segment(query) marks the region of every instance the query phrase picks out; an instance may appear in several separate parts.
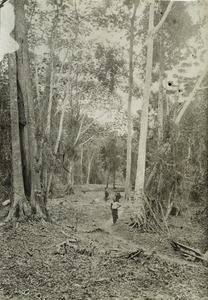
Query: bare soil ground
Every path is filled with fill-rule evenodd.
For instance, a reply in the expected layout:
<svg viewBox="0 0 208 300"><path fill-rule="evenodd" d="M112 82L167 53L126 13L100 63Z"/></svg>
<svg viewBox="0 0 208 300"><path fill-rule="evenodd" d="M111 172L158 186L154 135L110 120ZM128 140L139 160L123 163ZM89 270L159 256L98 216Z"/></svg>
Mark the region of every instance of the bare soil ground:
<svg viewBox="0 0 208 300"><path fill-rule="evenodd" d="M1 242L0 247L0 300L10 299L19 300L33 300L37 299L52 300L100 299L139 300L155 299L160 300L173 300L177 299L188 300L203 300L208 299L208 268L199 262L191 262L183 259L170 247L170 237L163 233L149 232L140 233L136 229L132 229L128 226L126 210L127 204L121 199L122 206L118 222L115 226L112 225L110 203L103 201L103 191L86 191L76 190L75 195L57 199L49 200L49 209L54 223L43 223L32 221L20 224L17 228L10 225L0 227ZM191 210L177 217L172 217L170 229L172 237L193 247L204 250L203 237L204 231L193 217L193 211ZM132 259L128 258L128 251L143 249L140 254Z"/></svg>

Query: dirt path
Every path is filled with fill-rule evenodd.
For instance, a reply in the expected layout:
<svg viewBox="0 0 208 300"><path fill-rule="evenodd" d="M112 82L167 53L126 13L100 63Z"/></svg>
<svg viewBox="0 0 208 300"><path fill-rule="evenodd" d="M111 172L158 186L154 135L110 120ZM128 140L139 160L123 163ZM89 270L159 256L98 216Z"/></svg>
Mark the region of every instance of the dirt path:
<svg viewBox="0 0 208 300"><path fill-rule="evenodd" d="M1 239L0 250L0 299L29 300L41 299L54 300L62 299L67 300L78 300L82 299L91 300L135 300L178 300L205 300L204 296L207 295L207 270L199 263L184 261L171 248L166 236L159 233L138 232L128 226L126 213L128 209L125 202L121 199L122 206L119 210L119 219L115 226L113 225L110 207L110 201L104 202L101 192L91 192L83 194L81 192L69 197L51 200L50 211L54 221L52 224L36 222L24 223L17 228L0 228ZM79 253L74 247L59 248L70 239L78 239ZM184 237L184 233L192 233L193 238L199 235L188 227L182 230L177 228L178 236ZM134 251L142 248L145 254L131 259L127 257L129 251ZM179 218L177 222L181 222L180 229L188 219ZM88 254L94 248L92 256ZM85 249L88 253L81 251Z"/></svg>

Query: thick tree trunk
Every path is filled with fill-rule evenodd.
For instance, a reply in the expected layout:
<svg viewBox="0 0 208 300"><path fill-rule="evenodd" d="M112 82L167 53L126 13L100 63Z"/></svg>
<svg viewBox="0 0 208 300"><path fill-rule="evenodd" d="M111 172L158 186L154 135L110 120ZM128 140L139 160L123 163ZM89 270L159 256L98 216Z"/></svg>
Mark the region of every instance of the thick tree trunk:
<svg viewBox="0 0 208 300"><path fill-rule="evenodd" d="M134 38L134 26L138 4L137 2L134 6L134 9L133 14L131 20L130 35L130 39L129 60L129 85L128 106L128 118L127 133L128 131L127 138L127 152L126 173L125 194L125 199L130 200L131 196L131 162L132 142L132 116L131 108L132 104L133 84L133 74L134 70L133 63L133 58Z"/></svg>
<svg viewBox="0 0 208 300"><path fill-rule="evenodd" d="M28 213L28 204L25 196L23 178L22 167L21 152L20 143L19 120L18 106L17 97L17 89L16 66L16 54L9 54L9 70L10 92L10 106L11 128L11 132L12 154L12 189L13 187L12 194L12 204L8 215L6 221L10 220L14 217L21 218Z"/></svg>
<svg viewBox="0 0 208 300"><path fill-rule="evenodd" d="M35 136L36 128L35 124L34 103L34 99L33 90L30 71L29 52L28 48L27 31L27 26L24 9L25 0L14 0L15 12L15 37L20 46L17 52L17 78L22 97L24 104L25 113L26 117L26 128L28 144L28 148L27 148L30 165L30 185L31 183L30 192L30 203L33 209L33 212L37 213L40 217L47 218L47 214L45 205L43 201L42 193L41 189L39 171L39 161L37 153L37 144Z"/></svg>
<svg viewBox="0 0 208 300"><path fill-rule="evenodd" d="M20 86L18 80L17 81L17 99L18 103L19 123L20 144L21 150L22 170L23 174L24 184L25 194L27 198L29 198L31 193L31 187L30 168L29 145L28 136L28 130L26 124L27 124L26 120L26 116L25 109L24 101ZM15 61L16 63L16 58Z"/></svg>

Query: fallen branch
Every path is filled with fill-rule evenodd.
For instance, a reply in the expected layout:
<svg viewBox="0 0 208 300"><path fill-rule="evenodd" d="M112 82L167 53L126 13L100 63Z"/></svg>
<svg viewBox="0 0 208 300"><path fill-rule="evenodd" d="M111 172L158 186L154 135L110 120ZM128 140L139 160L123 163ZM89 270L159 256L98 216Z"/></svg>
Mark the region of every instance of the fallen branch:
<svg viewBox="0 0 208 300"><path fill-rule="evenodd" d="M154 251L150 252L146 252L144 249L140 248L137 249L133 251L130 251L126 253L126 252L121 254L121 255L113 257L116 258L123 258L128 260L137 258L141 257L146 258L152 257L151 256L156 253Z"/></svg>
<svg viewBox="0 0 208 300"><path fill-rule="evenodd" d="M203 261L208 263L207 251L205 254L202 254L200 251L188 246L175 241L171 241L171 245L175 251L181 252L180 253L181 255L187 258L193 259L194 257L194 261L199 260Z"/></svg>
<svg viewBox="0 0 208 300"><path fill-rule="evenodd" d="M77 243L79 240L75 238L71 238L71 235L70 235L63 231L61 231L61 233L71 239L66 240L70 243Z"/></svg>
<svg viewBox="0 0 208 300"><path fill-rule="evenodd" d="M96 233L97 232L109 234L109 232L101 228L95 228L95 229L88 231L83 231L86 233Z"/></svg>
<svg viewBox="0 0 208 300"><path fill-rule="evenodd" d="M135 257L139 257L140 255L144 253L143 249L139 249L135 251L130 253L129 254L127 257L127 259L134 259Z"/></svg>

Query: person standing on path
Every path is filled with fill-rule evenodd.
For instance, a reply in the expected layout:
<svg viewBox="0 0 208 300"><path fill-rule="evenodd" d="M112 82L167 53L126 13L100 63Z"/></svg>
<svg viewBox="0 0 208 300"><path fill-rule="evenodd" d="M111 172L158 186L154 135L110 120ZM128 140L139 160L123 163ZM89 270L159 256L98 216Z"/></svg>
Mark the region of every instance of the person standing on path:
<svg viewBox="0 0 208 300"><path fill-rule="evenodd" d="M113 203L111 203L111 209L112 213L113 223L114 224L117 222L118 218L118 208L122 206L121 205L117 199L115 197L113 200Z"/></svg>
<svg viewBox="0 0 208 300"><path fill-rule="evenodd" d="M107 201L109 196L109 192L107 187L105 187L105 193L104 191L105 195L105 199L104 197L105 201Z"/></svg>

